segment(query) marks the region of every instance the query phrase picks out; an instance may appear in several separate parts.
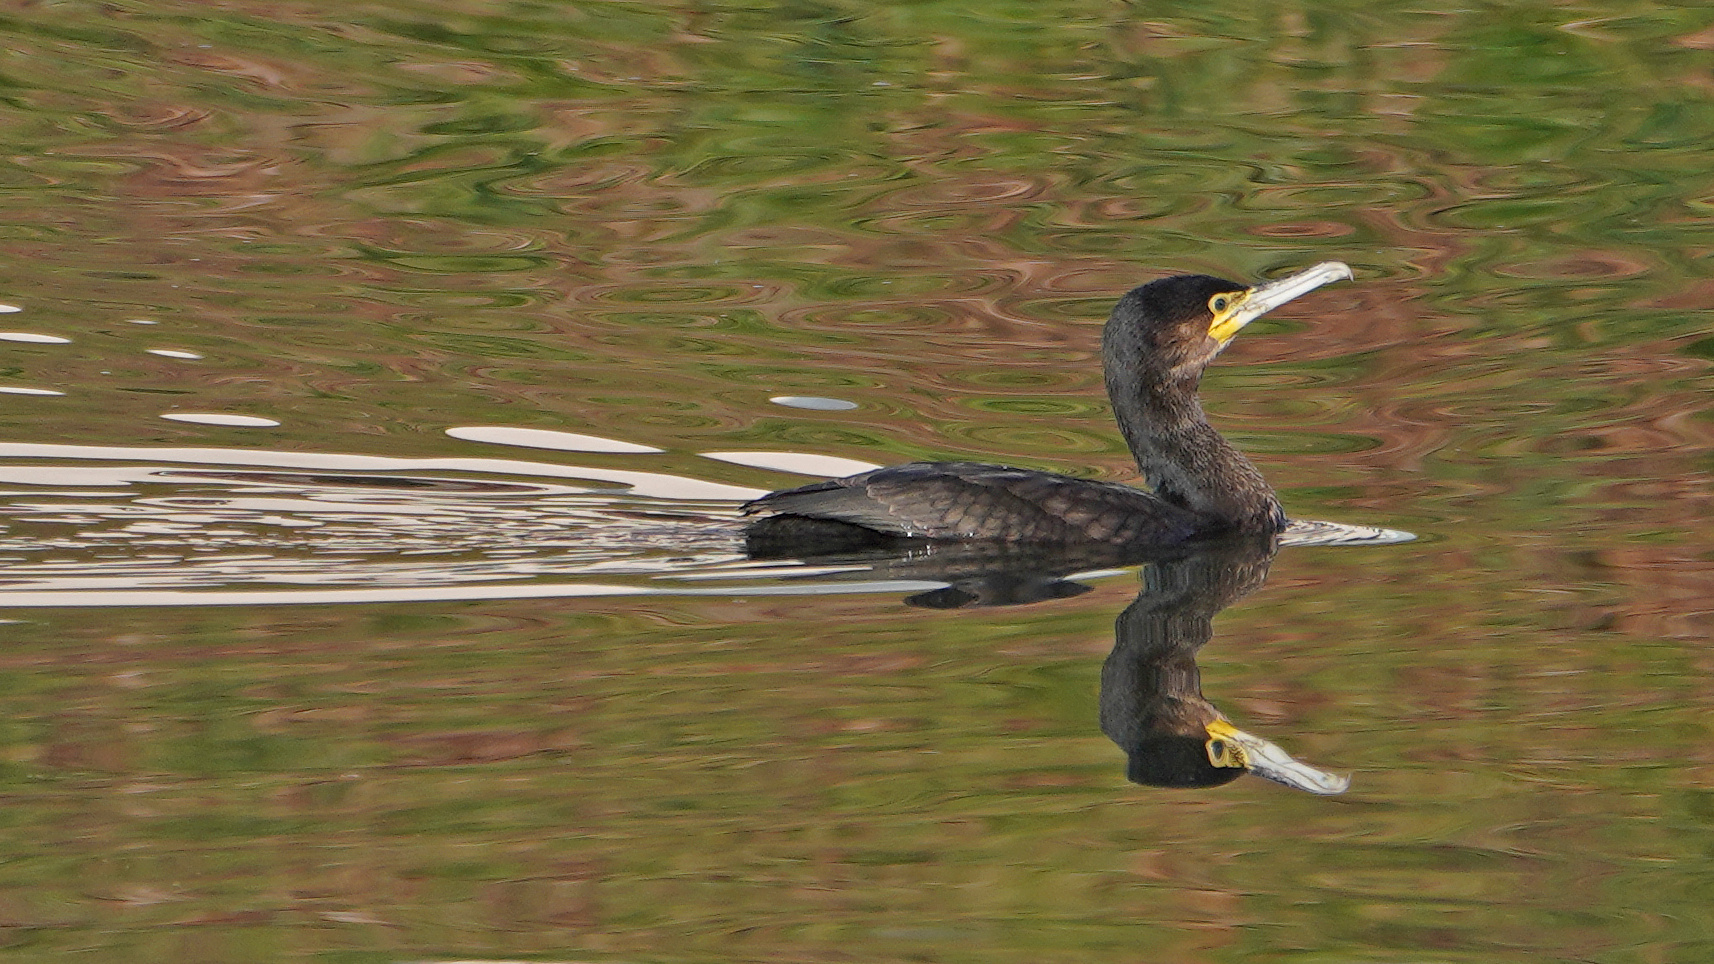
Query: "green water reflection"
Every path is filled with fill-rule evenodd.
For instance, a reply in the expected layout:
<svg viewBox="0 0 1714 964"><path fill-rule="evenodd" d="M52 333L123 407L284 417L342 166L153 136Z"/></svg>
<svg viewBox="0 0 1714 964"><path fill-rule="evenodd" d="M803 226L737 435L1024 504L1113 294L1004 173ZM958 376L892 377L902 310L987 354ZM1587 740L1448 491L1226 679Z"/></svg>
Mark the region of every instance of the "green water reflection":
<svg viewBox="0 0 1714 964"><path fill-rule="evenodd" d="M1099 324L1118 293L1165 270L1247 279L1337 258L1360 276L1248 330L1204 383L1213 420L1257 459L1293 515L1395 526L1424 536L1411 546L1282 553L1267 588L1221 616L1201 673L1223 709L1309 758L1355 769L1355 790L1331 801L1244 781L1213 792L1132 788L1095 718L1100 664L1134 581L1026 610L927 614L882 597L569 599L270 609L16 610L5 630L0 784L0 943L35 960L659 960L1704 961L1714 802L1708 655L1708 218L1714 207L1714 13L1694 5L1316 6L798 2L783 5L369 0L349 4L70 2L0 12L0 303L0 328L71 342L0 342L0 385L65 395L0 395L0 441L444 458L494 455L444 429L484 424L556 429L660 447L642 469L762 489L796 479L696 453L781 448L881 463L954 456L1126 479L1095 361ZM7 564L95 565L97 552L8 542ZM266 416L269 430L162 421L173 410ZM846 398L847 411L783 409L782 394ZM629 472L637 455L579 456L577 462Z"/></svg>

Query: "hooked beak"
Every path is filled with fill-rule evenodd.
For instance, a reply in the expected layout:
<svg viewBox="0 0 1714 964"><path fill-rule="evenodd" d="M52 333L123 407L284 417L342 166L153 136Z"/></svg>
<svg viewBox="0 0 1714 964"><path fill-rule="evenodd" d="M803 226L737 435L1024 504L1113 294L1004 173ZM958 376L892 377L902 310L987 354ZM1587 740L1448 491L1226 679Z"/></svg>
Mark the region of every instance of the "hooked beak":
<svg viewBox="0 0 1714 964"><path fill-rule="evenodd" d="M1206 747L1210 763L1217 767L1237 767L1282 785L1320 795L1342 794L1350 785L1350 777L1334 774L1297 761L1271 742L1238 729L1222 717L1207 724L1206 729L1209 736Z"/></svg>
<svg viewBox="0 0 1714 964"><path fill-rule="evenodd" d="M1259 285L1238 293L1232 302L1213 321L1209 333L1223 349L1230 342L1241 328L1270 311L1310 291L1337 280L1348 280L1354 277L1350 268L1344 263L1331 261L1321 263L1282 279Z"/></svg>

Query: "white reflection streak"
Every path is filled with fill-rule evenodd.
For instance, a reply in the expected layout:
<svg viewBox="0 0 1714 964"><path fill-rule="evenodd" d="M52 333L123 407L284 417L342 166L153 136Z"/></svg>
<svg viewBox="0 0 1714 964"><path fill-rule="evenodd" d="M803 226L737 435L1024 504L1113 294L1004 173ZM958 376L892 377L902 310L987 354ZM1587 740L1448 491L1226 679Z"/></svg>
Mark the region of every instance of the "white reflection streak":
<svg viewBox="0 0 1714 964"><path fill-rule="evenodd" d="M668 590L603 584L544 584L507 586L439 587L294 591L198 591L194 590L108 591L48 590L0 593L0 606L17 608L90 607L232 606L465 601L612 596L793 596L839 594L914 593L940 588L947 583L922 580L886 580L826 585L745 586L740 589L690 589L679 587Z"/></svg>
<svg viewBox="0 0 1714 964"><path fill-rule="evenodd" d="M157 448L137 446L97 446L42 443L0 443L0 457L117 460L235 466L260 466L310 471L363 472L453 471L601 481L629 486L632 494L649 498L716 501L746 501L766 494L763 490L658 473L564 466L516 460L481 458L431 458L421 459L345 454L301 453L213 448Z"/></svg>

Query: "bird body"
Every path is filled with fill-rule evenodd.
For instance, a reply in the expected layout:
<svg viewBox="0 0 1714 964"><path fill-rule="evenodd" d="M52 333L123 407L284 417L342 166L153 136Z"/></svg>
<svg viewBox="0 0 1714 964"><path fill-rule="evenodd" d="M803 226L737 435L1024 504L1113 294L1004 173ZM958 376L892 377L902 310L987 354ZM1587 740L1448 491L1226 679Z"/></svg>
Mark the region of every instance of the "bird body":
<svg viewBox="0 0 1714 964"><path fill-rule="evenodd" d="M940 539L975 539L1040 543L1090 541L1126 544L1160 535L1172 543L1188 539L1205 526L1196 513L1138 488L1007 466L971 462L919 462L887 467L770 494L746 506L746 511L842 522L898 537Z"/></svg>
<svg viewBox="0 0 1714 964"><path fill-rule="evenodd" d="M744 513L763 516L749 525L751 542L767 542L776 552L780 542L833 525L884 539L983 540L1049 544L1090 542L1129 546L1166 546L1228 534L1273 534L1285 528L1286 515L1259 470L1209 424L1196 395L1203 370L1242 327L1272 308L1331 281L1352 276L1347 265L1329 261L1275 282L1252 287L1201 275L1167 277L1135 289L1119 300L1102 334L1105 383L1121 431L1151 489L1080 479L1058 474L973 462L921 462L889 467L771 493L744 506Z"/></svg>

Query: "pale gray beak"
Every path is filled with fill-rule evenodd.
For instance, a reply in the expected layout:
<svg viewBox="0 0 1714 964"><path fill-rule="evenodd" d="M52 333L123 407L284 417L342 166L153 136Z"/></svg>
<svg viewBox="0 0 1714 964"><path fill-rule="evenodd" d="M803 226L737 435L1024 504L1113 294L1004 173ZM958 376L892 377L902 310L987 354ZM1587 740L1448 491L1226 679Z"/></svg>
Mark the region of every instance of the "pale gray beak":
<svg viewBox="0 0 1714 964"><path fill-rule="evenodd" d="M1219 718L1206 726L1209 737L1207 749L1210 762L1218 767L1241 767L1256 775L1288 787L1320 795L1342 794L1350 786L1350 779L1297 761L1272 742L1237 729L1229 721Z"/></svg>
<svg viewBox="0 0 1714 964"><path fill-rule="evenodd" d="M1230 305L1215 318L1210 328L1210 334L1222 347L1230 342L1240 329L1273 309L1331 282L1352 279L1354 275L1347 264L1331 261L1321 263L1281 279L1259 285L1238 293Z"/></svg>

